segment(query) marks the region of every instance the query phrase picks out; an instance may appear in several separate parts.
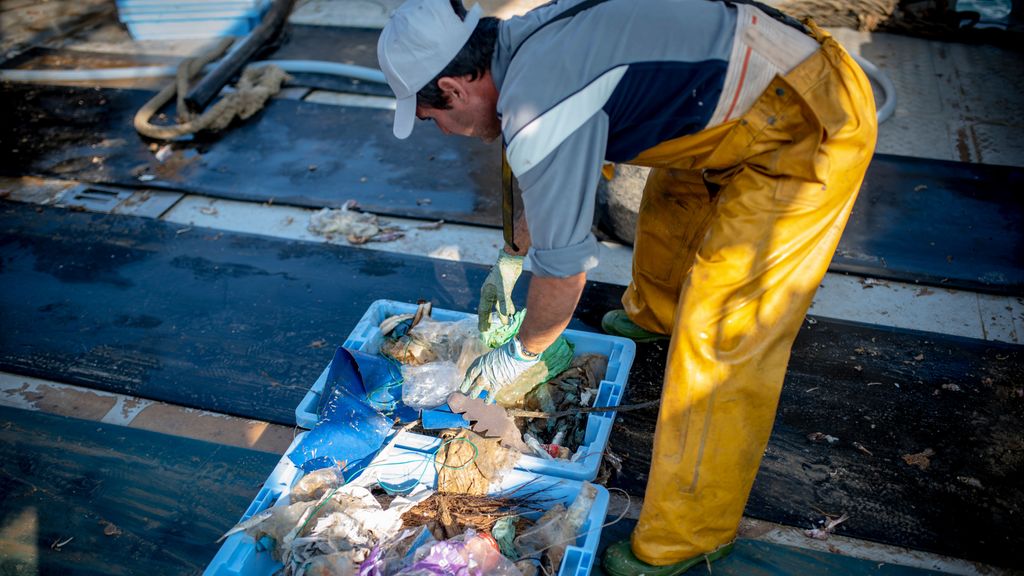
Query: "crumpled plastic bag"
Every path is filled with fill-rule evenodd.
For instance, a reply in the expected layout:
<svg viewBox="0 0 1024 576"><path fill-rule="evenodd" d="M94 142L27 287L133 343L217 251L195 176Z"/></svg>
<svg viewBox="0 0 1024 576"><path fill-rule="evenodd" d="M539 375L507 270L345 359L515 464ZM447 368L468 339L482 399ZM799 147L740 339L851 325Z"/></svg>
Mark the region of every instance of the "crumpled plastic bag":
<svg viewBox="0 0 1024 576"><path fill-rule="evenodd" d="M385 338L380 347L381 354L394 359L404 365L417 365L433 362L447 361L462 364L466 367L477 357L488 350L477 331L476 323L471 318L453 322L437 321L429 317L424 317L414 326L405 330L397 328Z"/></svg>
<svg viewBox="0 0 1024 576"><path fill-rule="evenodd" d="M281 557L302 565L314 558L344 552L352 552L347 558L353 561L353 570L370 557L373 549L381 542L401 532L402 523L401 516L410 509L421 499L429 495L432 491L424 489L409 497L395 497L386 510L366 487L349 484L339 488L329 496L321 499L312 510L313 516L300 517L291 532L278 540L277 548ZM333 563L344 565L345 558L336 557Z"/></svg>
<svg viewBox="0 0 1024 576"><path fill-rule="evenodd" d="M469 569L469 559L463 552L465 547L461 542L451 541L439 541L431 544L425 553L417 554L418 558L410 567L396 574L396 576L473 576Z"/></svg>
<svg viewBox="0 0 1024 576"><path fill-rule="evenodd" d="M349 475L357 473L366 466L383 446L392 426L391 421L356 398L351 397L344 408L340 409L331 416L321 420L300 441L296 449L289 454L289 459L304 471L309 472L325 467L342 466Z"/></svg>
<svg viewBox="0 0 1024 576"><path fill-rule="evenodd" d="M501 554L494 539L485 534L478 534L474 529L468 529L464 534L450 539L425 544L415 551L413 565L395 574L397 576L521 576L521 573L514 563Z"/></svg>
<svg viewBox="0 0 1024 576"><path fill-rule="evenodd" d="M349 201L340 209L323 208L310 216L307 228L311 233L323 236L329 239L335 235L342 235L352 244L363 244L369 241L387 242L403 237L404 233L397 227L387 225L374 214L356 211L358 205L353 201Z"/></svg>
<svg viewBox="0 0 1024 576"><path fill-rule="evenodd" d="M338 399L341 390L347 391L371 407L387 416L406 422L414 421L418 416L418 412L405 406L399 399L403 380L401 365L392 359L354 349L338 347L332 359L317 408L317 414L321 419L326 417Z"/></svg>
<svg viewBox="0 0 1024 576"><path fill-rule="evenodd" d="M243 531L259 543L267 543L271 553L275 560L282 561L282 551L276 544L282 542L293 530L299 522L316 503L315 501L306 501L283 506L275 506L239 523L223 535L218 541L219 542L235 533Z"/></svg>
<svg viewBox="0 0 1024 576"><path fill-rule="evenodd" d="M356 369L351 366L354 362L352 355L343 348L339 348L332 363L328 379L318 409L319 421L300 441L296 449L289 454L289 459L307 473L322 468L340 465L350 474L365 466L382 447L393 422L374 407L366 396L364 385ZM357 373L344 378L332 376L348 372Z"/></svg>
<svg viewBox="0 0 1024 576"><path fill-rule="evenodd" d="M423 525L416 528L406 529L374 547L365 561L360 565L359 576L390 576L408 567L413 561L413 554L422 546L436 541L427 526Z"/></svg>
<svg viewBox="0 0 1024 576"><path fill-rule="evenodd" d="M506 516L495 522L491 529L491 534L497 543L502 554L513 561L519 560L519 555L514 545L514 541L516 529L517 516Z"/></svg>
<svg viewBox="0 0 1024 576"><path fill-rule="evenodd" d="M362 554L352 551L344 551L326 555L314 556L304 568L304 576L357 576L359 573L359 568Z"/></svg>
<svg viewBox="0 0 1024 576"><path fill-rule="evenodd" d="M469 318L454 322L443 322L425 318L398 337L385 338L380 349L382 354L403 364L402 400L405 405L420 409L428 409L443 405L451 393L457 391L469 366L484 353L507 342L517 334L525 318L526 310L516 311L507 325L496 320L487 331L480 333L475 318ZM524 396L539 385L552 379L570 366L574 355L574 347L565 337L559 337L541 356L541 361L529 369L514 382L500 391L496 397L496 402L504 406L516 406L522 403Z"/></svg>
<svg viewBox="0 0 1024 576"><path fill-rule="evenodd" d="M476 323L468 319L455 322L438 322L431 319L424 319L397 340L385 340L381 347L382 353L403 363L401 370L404 381L402 387L402 404L417 409L429 409L445 404L449 395L458 389L469 365L488 350L476 330Z"/></svg>

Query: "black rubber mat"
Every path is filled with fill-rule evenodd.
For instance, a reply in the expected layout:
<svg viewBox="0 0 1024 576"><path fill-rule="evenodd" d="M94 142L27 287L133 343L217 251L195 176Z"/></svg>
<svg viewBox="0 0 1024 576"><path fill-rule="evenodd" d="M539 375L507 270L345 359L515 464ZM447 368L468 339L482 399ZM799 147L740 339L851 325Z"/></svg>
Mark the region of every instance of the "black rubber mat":
<svg viewBox="0 0 1024 576"><path fill-rule="evenodd" d="M208 139L183 145L164 163L157 161L149 145L133 130L133 115L152 95L149 91L8 85L0 93L0 123L8 128L0 136L0 175L36 174L62 177L91 182L176 190L233 199L317 207L339 207L353 199L366 209L379 213L475 223L499 222L500 147L466 139L446 137L436 129L418 129L408 141L398 144L391 131L392 111L344 107L276 99L250 120Z"/></svg>
<svg viewBox="0 0 1024 576"><path fill-rule="evenodd" d="M94 155L107 165L98 167L49 151L41 163L15 153L15 167L27 161L32 170L47 174L62 174L89 181L132 185L142 164L168 182L149 183L215 196L311 206L338 206L350 197L376 212L496 226L500 225L499 205L495 198L499 153L474 142L437 142L436 129L416 130L414 148L429 153L411 154L408 147L389 138L390 111L341 112L340 117L365 114L370 118L354 121L305 111L294 130L282 130L293 111L271 107L258 130L249 127L241 137L229 136L217 148L237 146L233 151L216 150L202 156L180 175L174 170L160 169L145 150L119 151L132 157L131 166L124 166L102 149ZM1018 191L1024 187L1023 169L876 154L830 270L927 285L1015 295L1024 295L1024 197ZM257 57L261 59L309 59L377 67L376 48L378 29L288 24L278 41ZM8 68L102 67L161 63L161 57L93 53L35 47L4 63ZM387 86L313 74L298 74L297 85L362 94L391 95ZM308 165L259 142L265 133L278 142L294 142L297 133ZM110 128L130 148L138 139L119 113L108 117L117 127ZM339 141L338 134L373 135L370 150ZM367 162L337 163L337 158L363 158ZM132 101L123 113L132 113L142 103ZM67 132L58 142L83 138ZM64 114L90 113L65 106ZM118 94L107 97L108 102L132 97ZM70 93L66 100L73 101L82 95ZM468 179L459 176L459 170L470 172ZM339 146L335 152L324 139ZM306 174L312 165L319 174ZM380 174L391 176L382 183Z"/></svg>
<svg viewBox="0 0 1024 576"><path fill-rule="evenodd" d="M0 217L1 294L0 369L284 424L295 424L294 409L370 304L379 297L410 301L429 296L442 308L471 309L488 268L314 243L279 240L169 224L148 219L71 212L3 202Z"/></svg>
<svg viewBox="0 0 1024 576"><path fill-rule="evenodd" d="M1011 295L1024 295L1024 168L995 166L876 154L869 168L865 182L829 270L893 280Z"/></svg>
<svg viewBox="0 0 1024 576"><path fill-rule="evenodd" d="M429 298L442 309L472 310L487 267L192 228L139 218L82 213L4 202L0 206L0 319L0 370L292 425L294 408L373 299L413 300ZM1024 358L1022 347L811 318L795 344L774 435L747 511L756 517L808 527L822 512L851 514L838 533L999 564L1020 565L1010 552L1022 543L1024 461L1019 435L1024 421ZM642 495L653 430L653 413L624 413L612 437L612 451L628 458L614 484ZM659 395L664 362L664 345L640 345L626 401L643 401ZM594 330L605 310L617 307L622 287L589 283L572 327ZM907 464L902 457L933 450L926 470ZM817 432L840 438L835 445L812 443L807 436Z"/></svg>
<svg viewBox="0 0 1024 576"><path fill-rule="evenodd" d="M12 128L0 137L0 173L57 176L97 183L164 188L226 198L312 207L337 207L352 199L375 213L496 226L500 223L499 147L458 137L446 137L427 124L404 143L395 140L391 132L391 111L342 107L276 99L255 117L220 134L177 146L180 152L161 164L149 146L132 128L132 118L151 93L131 90L7 85L0 95L3 123ZM835 271L928 285L1014 295L1024 294L1024 197L1017 192L1024 186L1023 169L876 155L831 268Z"/></svg>
<svg viewBox="0 0 1024 576"><path fill-rule="evenodd" d="M217 538L238 521L278 461L278 455L213 444L136 429L0 406L0 526L0 549L4 550L1 564L3 574L173 575L200 574L218 550Z"/></svg>
<svg viewBox="0 0 1024 576"><path fill-rule="evenodd" d="M376 52L380 29L332 26L300 25L288 23L285 27L284 31L278 43L270 47L259 56L260 59L281 59L331 61L375 68L379 67Z"/></svg>
<svg viewBox="0 0 1024 576"><path fill-rule="evenodd" d="M310 60L334 62L377 68L378 64L376 50L380 29L352 27L307 25L286 23L282 32L274 42L265 46L255 55L254 60L278 59L287 60ZM72 48L54 48L38 45L19 52L0 62L0 68L11 69L51 69L95 67L99 68L172 64L181 60L177 56L105 51L94 52Z"/></svg>

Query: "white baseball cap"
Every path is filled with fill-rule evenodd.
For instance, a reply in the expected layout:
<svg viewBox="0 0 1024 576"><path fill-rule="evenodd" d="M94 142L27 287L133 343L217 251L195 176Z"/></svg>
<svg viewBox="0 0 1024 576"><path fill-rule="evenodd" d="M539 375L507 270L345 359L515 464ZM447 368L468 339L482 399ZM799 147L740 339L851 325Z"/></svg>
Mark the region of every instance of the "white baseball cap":
<svg viewBox="0 0 1024 576"><path fill-rule="evenodd" d="M454 58L465 44L477 26L482 11L478 3L467 12L465 20L461 20L454 11L449 0L407 0L394 12L382 31L378 43L378 55L379 63L389 85L397 97L394 121L394 133L397 138L404 139L410 135L416 118L416 94L440 73Z"/></svg>

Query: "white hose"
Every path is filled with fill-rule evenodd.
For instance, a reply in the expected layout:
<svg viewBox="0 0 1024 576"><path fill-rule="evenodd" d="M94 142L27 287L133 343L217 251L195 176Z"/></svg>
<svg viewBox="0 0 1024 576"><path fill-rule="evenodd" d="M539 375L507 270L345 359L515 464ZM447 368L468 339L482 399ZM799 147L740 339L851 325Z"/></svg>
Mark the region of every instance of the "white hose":
<svg viewBox="0 0 1024 576"><path fill-rule="evenodd" d="M253 63L249 66L258 66L275 65L290 73L316 73L347 77L359 80L385 84L386 80L383 73L379 70L366 67L330 62L306 60L267 60Z"/></svg>
<svg viewBox="0 0 1024 576"><path fill-rule="evenodd" d="M0 70L0 80L6 81L35 83L122 80L141 78L174 77L178 66L155 66L73 70ZM256 67L273 64L290 73L316 73L340 76L371 82L386 83L382 72L372 68L331 62L304 60L268 60L249 64Z"/></svg>
<svg viewBox="0 0 1024 576"><path fill-rule="evenodd" d="M869 78L881 87L885 98L884 104L877 108L877 121L879 125L883 123L891 117L896 107L896 92L895 85L889 77L872 63L866 59L857 55L851 54L853 58L861 67Z"/></svg>

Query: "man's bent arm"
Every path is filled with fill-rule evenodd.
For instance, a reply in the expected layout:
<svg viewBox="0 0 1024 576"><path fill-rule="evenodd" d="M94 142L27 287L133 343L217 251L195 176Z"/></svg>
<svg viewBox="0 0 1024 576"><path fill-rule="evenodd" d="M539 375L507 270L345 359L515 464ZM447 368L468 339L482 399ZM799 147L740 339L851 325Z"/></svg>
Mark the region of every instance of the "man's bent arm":
<svg viewBox="0 0 1024 576"><path fill-rule="evenodd" d="M539 353L545 350L560 336L571 320L586 281L586 273L582 272L566 278L533 276L530 283L527 300L527 314L519 333L519 339L526 351ZM508 244L504 248L505 252L525 257L532 244L526 213L522 211L514 222L514 240L519 250L514 252Z"/></svg>
<svg viewBox="0 0 1024 576"><path fill-rule="evenodd" d="M559 337L570 322L586 282L586 273L582 272L566 278L533 276L530 283L527 304L527 314L519 333L520 341L527 352L539 353L545 350Z"/></svg>

